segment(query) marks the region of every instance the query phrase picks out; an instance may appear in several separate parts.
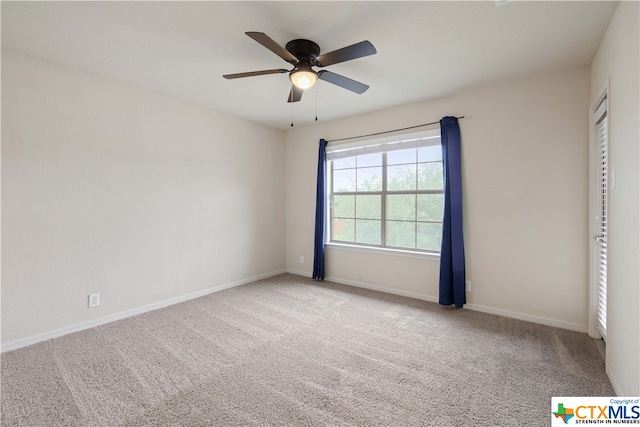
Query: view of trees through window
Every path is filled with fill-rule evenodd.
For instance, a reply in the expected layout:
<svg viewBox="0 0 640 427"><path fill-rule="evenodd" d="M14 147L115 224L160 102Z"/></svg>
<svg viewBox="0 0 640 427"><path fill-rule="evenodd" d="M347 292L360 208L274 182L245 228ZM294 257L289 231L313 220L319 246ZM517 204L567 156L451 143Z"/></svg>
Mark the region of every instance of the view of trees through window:
<svg viewBox="0 0 640 427"><path fill-rule="evenodd" d="M435 252L440 251L444 203L442 157L440 144L337 159L330 162L331 184L330 190L331 222L331 241Z"/></svg>

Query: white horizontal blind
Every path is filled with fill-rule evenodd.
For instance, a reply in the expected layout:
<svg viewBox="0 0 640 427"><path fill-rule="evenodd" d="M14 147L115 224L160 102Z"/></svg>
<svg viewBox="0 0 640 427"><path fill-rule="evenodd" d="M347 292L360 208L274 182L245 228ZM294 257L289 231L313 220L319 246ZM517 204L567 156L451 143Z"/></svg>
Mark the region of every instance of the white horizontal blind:
<svg viewBox="0 0 640 427"><path fill-rule="evenodd" d="M595 114L596 128L596 135L598 143L598 214L597 218L598 222L597 229L599 234L596 236L598 255L598 307L597 318L598 328L603 338L606 339L607 285L607 261L608 213L608 187L609 183L608 168L608 129L607 98L605 97L602 101Z"/></svg>
<svg viewBox="0 0 640 427"><path fill-rule="evenodd" d="M392 137L341 144L329 145L326 148L326 160L332 160L375 153L380 153L441 144L440 137L440 129L408 134L404 134L400 139Z"/></svg>

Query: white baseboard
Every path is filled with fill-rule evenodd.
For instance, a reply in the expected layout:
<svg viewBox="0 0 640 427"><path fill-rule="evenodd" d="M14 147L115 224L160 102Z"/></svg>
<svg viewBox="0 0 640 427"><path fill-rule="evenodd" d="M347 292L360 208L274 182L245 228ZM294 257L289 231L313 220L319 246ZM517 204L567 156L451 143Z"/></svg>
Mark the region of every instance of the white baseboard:
<svg viewBox="0 0 640 427"><path fill-rule="evenodd" d="M465 304L466 308L477 311L516 319L549 326L585 333L587 333L587 326L544 317L520 313L502 309L473 304Z"/></svg>
<svg viewBox="0 0 640 427"><path fill-rule="evenodd" d="M540 324L546 325L579 332L587 333L587 326L544 317L515 312L507 310L479 305L473 304L465 304L465 308L472 310L530 322ZM438 297L376 285L372 285L365 283L334 277L326 277L327 281L393 294L431 302L438 302ZM292 270L287 270L288 273L299 274Z"/></svg>
<svg viewBox="0 0 640 427"><path fill-rule="evenodd" d="M367 283L344 279L331 276L328 276L324 278L326 281L345 285L367 289L397 295L433 302L438 302L437 298L409 291L405 291L376 285L372 285ZM305 277L310 277L312 273L310 273L292 269L287 269L287 273L294 274Z"/></svg>
<svg viewBox="0 0 640 427"><path fill-rule="evenodd" d="M5 352L28 346L36 343L94 327L175 304L193 299L226 289L239 286L281 274L285 272L302 276L309 277L311 273L292 269L282 269L256 276L215 286L210 288L147 305L106 316L86 322L77 324L3 344L0 348L0 352ZM465 304L466 308L473 310L502 316L586 333L587 327L582 325L495 308L472 304ZM326 277L327 281L381 292L403 296L431 302L438 302L438 297L381 286L335 277ZM619 389L611 378L615 391Z"/></svg>
<svg viewBox="0 0 640 427"><path fill-rule="evenodd" d="M212 293L243 285L285 273L283 269L215 286L199 291L183 295L140 307L109 315L89 321L61 328L55 330L2 344L0 352L4 352L14 350L54 338L91 328L122 319L151 311L204 296Z"/></svg>
<svg viewBox="0 0 640 427"><path fill-rule="evenodd" d="M616 397L617 396L631 396L634 394L632 393L627 393L623 392L622 388L620 387L619 382L615 376L611 373L609 369L607 369L606 372L612 386L615 392Z"/></svg>
<svg viewBox="0 0 640 427"><path fill-rule="evenodd" d="M326 277L326 280L332 282L366 289L378 291L391 294L403 296L426 301L433 302L438 302L438 298L414 292L385 287L371 284L333 277Z"/></svg>
<svg viewBox="0 0 640 427"><path fill-rule="evenodd" d="M298 270L291 269L287 269L286 272L289 273L305 277L311 277L312 275L312 273Z"/></svg>

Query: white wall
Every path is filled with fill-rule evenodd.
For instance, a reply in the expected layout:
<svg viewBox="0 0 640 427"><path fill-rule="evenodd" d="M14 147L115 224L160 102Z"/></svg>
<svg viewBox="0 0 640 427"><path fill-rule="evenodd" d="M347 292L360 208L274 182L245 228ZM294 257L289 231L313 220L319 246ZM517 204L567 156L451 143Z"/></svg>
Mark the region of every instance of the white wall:
<svg viewBox="0 0 640 427"><path fill-rule="evenodd" d="M606 359L607 371L619 395L640 396L640 262L640 205L639 201L640 183L639 165L640 161L640 113L639 66L640 36L639 31L640 5L637 1L620 3L592 64L591 92L593 103L608 77L610 82L609 101L609 112L610 170L615 170L616 185L609 195L608 274L608 294Z"/></svg>
<svg viewBox="0 0 640 427"><path fill-rule="evenodd" d="M279 131L105 79L2 50L2 344L13 342L225 284L285 271L284 181L284 135ZM87 309L87 295L94 292L101 293L101 307Z"/></svg>
<svg viewBox="0 0 640 427"><path fill-rule="evenodd" d="M472 280L472 292L467 294L468 307L583 331L587 330L588 215L589 67L575 69L467 92L434 101L418 103L349 119L292 130L286 134L287 205L287 270L311 274L313 258L313 227L315 207L315 181L318 138L329 139L364 134L430 122L447 115L467 116L460 121L463 159L464 227L468 279ZM326 273L329 278L347 283L370 285L399 293L434 300L438 293L439 261L350 251L327 248ZM308 261L300 265L301 254Z"/></svg>

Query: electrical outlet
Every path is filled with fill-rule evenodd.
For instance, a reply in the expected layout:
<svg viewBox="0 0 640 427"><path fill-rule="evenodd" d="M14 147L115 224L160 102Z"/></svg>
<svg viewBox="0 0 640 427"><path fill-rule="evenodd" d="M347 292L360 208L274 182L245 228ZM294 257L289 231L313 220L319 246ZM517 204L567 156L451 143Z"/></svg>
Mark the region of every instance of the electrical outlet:
<svg viewBox="0 0 640 427"><path fill-rule="evenodd" d="M304 264L304 256L300 256L300 257L299 259L301 264Z"/></svg>
<svg viewBox="0 0 640 427"><path fill-rule="evenodd" d="M100 295L99 293L95 293L93 294L89 294L88 299L88 306L89 308L96 307L100 305Z"/></svg>
<svg viewBox="0 0 640 427"><path fill-rule="evenodd" d="M465 291L467 292L471 292L471 281L469 280L465 280Z"/></svg>

